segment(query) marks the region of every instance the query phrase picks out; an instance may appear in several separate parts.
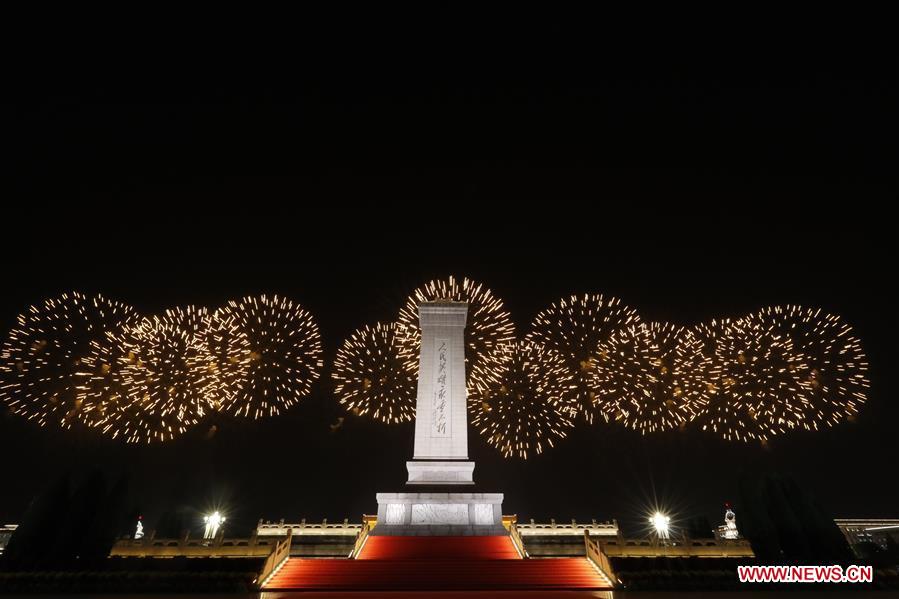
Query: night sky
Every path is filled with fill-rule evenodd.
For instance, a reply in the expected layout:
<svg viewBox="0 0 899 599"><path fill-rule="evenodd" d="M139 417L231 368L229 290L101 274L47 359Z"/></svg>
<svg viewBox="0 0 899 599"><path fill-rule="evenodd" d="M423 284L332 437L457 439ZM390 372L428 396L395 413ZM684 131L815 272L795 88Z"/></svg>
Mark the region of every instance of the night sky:
<svg viewBox="0 0 899 599"><path fill-rule="evenodd" d="M101 44L79 53L44 47L13 71L14 92L4 100L5 192L0 212L3 276L0 321L5 332L28 305L73 289L123 300L146 314L192 303L214 308L233 298L263 292L284 294L308 308L320 322L326 369L313 394L281 417L258 422L215 417L166 445L128 446L85 431L42 430L9 413L0 414L0 523L19 521L33 495L65 471L77 480L96 466L108 474L133 473L132 503L151 524L167 509L223 507L237 531L246 531L259 519L358 520L376 509L375 492L401 490L412 449L412 425L384 425L344 413L333 396L329 365L342 340L361 325L393 320L411 290L433 278L454 274L482 281L504 300L521 333L540 309L573 292L616 294L648 319L693 324L716 317L735 317L774 303L801 303L841 314L854 328L870 358L871 395L856 421L822 432L775 438L767 447L725 442L698 430L643 436L614 425L580 426L554 450L524 462L504 459L474 434L469 437L476 479L485 489L505 492L504 510L527 520L616 519L635 532L656 502L682 518L703 514L717 524L729 499L739 510L738 481L743 472L780 472L793 476L836 517L899 517L896 428L896 315L893 285L897 227L887 205L895 200L895 69L876 48L811 40L718 46L603 46L587 30L571 35L562 21L538 36L530 29L482 54L450 44L431 55L392 40L382 53L327 44L311 55L299 48L207 49L192 56L120 53ZM456 39L454 29L416 32L415 44Z"/></svg>

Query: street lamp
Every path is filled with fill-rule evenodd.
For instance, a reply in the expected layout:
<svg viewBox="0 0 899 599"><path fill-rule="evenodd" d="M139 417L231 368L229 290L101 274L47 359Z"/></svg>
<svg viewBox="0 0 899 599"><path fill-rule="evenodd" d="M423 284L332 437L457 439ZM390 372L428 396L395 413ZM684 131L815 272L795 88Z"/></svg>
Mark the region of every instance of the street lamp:
<svg viewBox="0 0 899 599"><path fill-rule="evenodd" d="M219 529L226 519L218 511L214 511L213 513L204 517L205 528L204 535L204 539L214 539L217 535Z"/></svg>
<svg viewBox="0 0 899 599"><path fill-rule="evenodd" d="M657 537L661 540L665 540L669 539L669 531L670 517L657 511L650 517L650 522L655 530Z"/></svg>

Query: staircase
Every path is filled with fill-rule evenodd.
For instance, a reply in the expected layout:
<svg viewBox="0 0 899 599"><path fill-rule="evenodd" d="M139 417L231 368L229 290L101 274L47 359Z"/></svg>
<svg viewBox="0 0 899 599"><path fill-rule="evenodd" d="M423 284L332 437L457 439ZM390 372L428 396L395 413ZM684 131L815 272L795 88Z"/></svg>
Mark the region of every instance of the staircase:
<svg viewBox="0 0 899 599"><path fill-rule="evenodd" d="M264 590L379 591L498 590L579 590L612 588L586 558L521 559L510 538L503 536L441 537L410 537L370 536L357 559L289 559L265 585Z"/></svg>
<svg viewBox="0 0 899 599"><path fill-rule="evenodd" d="M422 536L369 536L357 559L362 560L495 560L519 560L520 556L508 536L470 536L448 537Z"/></svg>

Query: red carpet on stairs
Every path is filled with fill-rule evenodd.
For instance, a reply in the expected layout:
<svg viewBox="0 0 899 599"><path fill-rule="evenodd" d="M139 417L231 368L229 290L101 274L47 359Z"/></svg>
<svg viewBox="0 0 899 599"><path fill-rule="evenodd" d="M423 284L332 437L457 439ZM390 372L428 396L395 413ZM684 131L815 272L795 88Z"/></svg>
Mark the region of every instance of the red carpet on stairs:
<svg viewBox="0 0 899 599"><path fill-rule="evenodd" d="M520 559L509 537L386 537L370 536L358 559L289 559L265 585L265 590L315 590L354 591L377 590L500 590L605 589L609 587L585 558Z"/></svg>
<svg viewBox="0 0 899 599"><path fill-rule="evenodd" d="M470 536L446 537L412 536L369 536L360 554L356 559L421 559L425 560L438 559L521 559L509 536L488 536L474 537Z"/></svg>

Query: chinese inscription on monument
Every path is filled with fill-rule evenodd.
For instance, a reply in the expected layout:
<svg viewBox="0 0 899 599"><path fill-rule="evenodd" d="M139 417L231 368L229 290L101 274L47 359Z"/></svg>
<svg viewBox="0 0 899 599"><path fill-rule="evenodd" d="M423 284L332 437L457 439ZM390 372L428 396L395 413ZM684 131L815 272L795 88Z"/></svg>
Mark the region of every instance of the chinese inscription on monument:
<svg viewBox="0 0 899 599"><path fill-rule="evenodd" d="M437 367L435 371L434 402L432 436L445 437L450 436L450 422L448 417L450 393L449 386L448 351L448 339L435 339L437 362Z"/></svg>

